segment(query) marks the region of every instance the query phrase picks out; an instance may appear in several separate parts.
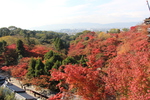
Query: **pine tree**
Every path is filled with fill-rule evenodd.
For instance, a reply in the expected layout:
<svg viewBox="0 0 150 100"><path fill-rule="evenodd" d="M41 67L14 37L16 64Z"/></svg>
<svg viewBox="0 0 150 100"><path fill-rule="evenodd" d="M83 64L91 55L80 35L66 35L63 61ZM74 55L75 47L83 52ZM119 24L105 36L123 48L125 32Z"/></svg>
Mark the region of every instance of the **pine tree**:
<svg viewBox="0 0 150 100"><path fill-rule="evenodd" d="M27 76L30 78L35 77L35 72L36 60L32 57L29 63L29 66Z"/></svg>
<svg viewBox="0 0 150 100"><path fill-rule="evenodd" d="M54 43L56 50L60 51L60 50L64 48L64 45L62 40L61 39L57 37L56 39L55 37Z"/></svg>
<svg viewBox="0 0 150 100"><path fill-rule="evenodd" d="M7 44L7 42L3 40L3 41L0 42L0 53L4 52L5 51L5 47Z"/></svg>
<svg viewBox="0 0 150 100"><path fill-rule="evenodd" d="M37 77L44 74L44 65L40 58L38 58L37 62L36 60L35 73L35 77Z"/></svg>
<svg viewBox="0 0 150 100"><path fill-rule="evenodd" d="M44 58L46 61L44 69L46 75L50 75L49 69L50 71L54 65L58 67L55 68L57 68L60 66L54 64L57 62L58 63L57 61L61 61L60 62L63 60L60 54L56 53L52 51L49 52L44 55L45 58ZM60 63L59 65L61 65Z"/></svg>
<svg viewBox="0 0 150 100"><path fill-rule="evenodd" d="M50 74L49 70L51 70L53 65L54 65L54 59L53 58L48 60L47 60L45 64L44 69L45 73L43 74L50 75Z"/></svg>
<svg viewBox="0 0 150 100"><path fill-rule="evenodd" d="M61 65L62 64L60 60L59 62L58 59L54 64L52 68L58 69Z"/></svg>
<svg viewBox="0 0 150 100"><path fill-rule="evenodd" d="M58 54L54 54L50 59L54 61L52 62L56 62L57 60L62 61L63 60L61 56Z"/></svg>
<svg viewBox="0 0 150 100"><path fill-rule="evenodd" d="M48 52L44 55L44 60L50 59L54 54L52 50Z"/></svg>
<svg viewBox="0 0 150 100"><path fill-rule="evenodd" d="M64 60L63 60L62 64L65 65L69 64L69 63L73 64L77 64L77 61L72 57L68 57Z"/></svg>
<svg viewBox="0 0 150 100"><path fill-rule="evenodd" d="M17 43L16 51L18 54L19 55L23 56L24 58L25 54L24 51L25 53L25 49L22 41L20 40L18 40Z"/></svg>

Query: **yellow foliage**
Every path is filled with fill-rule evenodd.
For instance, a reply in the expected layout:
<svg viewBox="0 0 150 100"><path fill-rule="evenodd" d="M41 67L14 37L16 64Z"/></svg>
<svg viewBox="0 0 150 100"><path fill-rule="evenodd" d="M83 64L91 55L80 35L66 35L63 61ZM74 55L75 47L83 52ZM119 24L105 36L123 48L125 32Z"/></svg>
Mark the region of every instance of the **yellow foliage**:
<svg viewBox="0 0 150 100"><path fill-rule="evenodd" d="M98 35L98 38L102 39L103 40L104 40L111 37L111 35L104 32L100 32Z"/></svg>
<svg viewBox="0 0 150 100"><path fill-rule="evenodd" d="M0 40L0 41L4 41L3 40L7 42L7 45L10 45L16 43L17 40L19 40L15 37L9 36L3 36L5 37L1 37Z"/></svg>
<svg viewBox="0 0 150 100"><path fill-rule="evenodd" d="M117 52L118 50L117 54L122 54L128 52L130 49L130 44L128 43L126 43L117 48Z"/></svg>
<svg viewBox="0 0 150 100"><path fill-rule="evenodd" d="M24 44L27 44L28 43L26 39L20 36L2 36L4 37L0 37L0 41L4 41L3 40L7 42L7 45L16 44L17 43L17 39L18 41L19 39L23 41ZM36 44L39 44L39 42L35 39L34 39Z"/></svg>

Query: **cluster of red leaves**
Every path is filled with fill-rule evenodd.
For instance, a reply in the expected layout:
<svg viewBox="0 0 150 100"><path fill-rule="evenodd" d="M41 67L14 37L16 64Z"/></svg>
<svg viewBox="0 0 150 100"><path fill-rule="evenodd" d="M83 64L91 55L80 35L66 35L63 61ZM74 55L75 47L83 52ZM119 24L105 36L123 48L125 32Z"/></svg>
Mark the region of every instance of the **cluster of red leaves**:
<svg viewBox="0 0 150 100"><path fill-rule="evenodd" d="M11 49L15 50L16 48L16 44L12 44L7 46L6 45L6 49Z"/></svg>
<svg viewBox="0 0 150 100"><path fill-rule="evenodd" d="M6 66L3 66L1 69L1 70L8 71L10 70L10 67Z"/></svg>
<svg viewBox="0 0 150 100"><path fill-rule="evenodd" d="M64 69L61 66L59 70L55 70L51 71L52 79L59 80L63 80L61 84L65 83L69 84L69 88L68 91L70 91L74 90L74 94L75 93L83 97L83 99L88 100L100 100L107 99L111 97L113 97L120 100L149 100L150 98L150 63L150 53L149 48L150 50L150 43L146 40L148 40L147 33L141 32L140 34L140 28L129 31L129 32L118 33L117 35L112 35L112 37L105 40L101 40L95 37L90 40L90 38L87 42L82 39L78 40L78 42L72 44L69 50L69 55L71 56L82 55L86 55L88 60L87 64L88 66L87 67L83 67L79 65L66 65Z"/></svg>
<svg viewBox="0 0 150 100"><path fill-rule="evenodd" d="M96 58L97 60L98 58L98 56L99 55L99 58L103 56L104 57L106 57L103 59L110 59L112 57L116 56L117 53L116 50L117 45L120 43L117 39L116 36L112 36L112 37L105 40L103 40L99 39L96 33L92 32L92 34L88 33L87 35L84 34L80 36L80 37L75 40L75 41L79 41L76 43L73 42L70 47L68 53L69 56L75 56L82 55L86 55L87 57L93 55L93 52L94 54L98 54L98 55L96 56L94 55ZM91 37L91 38L88 39L90 40L84 40L85 37L89 36L88 37L92 36Z"/></svg>
<svg viewBox="0 0 150 100"><path fill-rule="evenodd" d="M88 53L84 51L86 50L84 49L88 48L86 46L91 42L94 40L95 36L96 33L94 32L89 32L91 33L84 34L78 37L74 42L70 44L70 47L68 52L68 56L72 56L85 55ZM85 40L86 37L88 37L88 40Z"/></svg>
<svg viewBox="0 0 150 100"><path fill-rule="evenodd" d="M149 48L150 50L150 45L147 40L148 40L148 38L146 34L140 33L127 32L125 33L120 33L118 39L122 41L122 42L118 47L118 52L122 52L120 51L124 49L119 49L122 47L127 45L129 47L125 47L123 48L128 48L128 50L124 50L124 52L118 54L117 56L110 60L108 68L106 71L108 75L108 77L106 77L106 87L107 91L121 100L131 100L129 99L138 100L149 100L150 98L150 79L149 81L150 73L149 75L150 71L150 53Z"/></svg>
<svg viewBox="0 0 150 100"><path fill-rule="evenodd" d="M19 64L15 66L12 66L11 71L11 73L13 77L17 77L19 79L25 78L23 77L26 75L28 67L28 64L30 60L30 58L25 57L27 58L23 57L25 58L20 59ZM11 67L10 65L9 67Z"/></svg>
<svg viewBox="0 0 150 100"><path fill-rule="evenodd" d="M61 72L57 70L53 70L51 73L52 77L53 75L52 79L59 80L65 80L61 82L63 83L61 84L65 83L69 84L69 88L70 92L72 90L76 90L76 94L83 96L84 99L89 100L100 100L101 98L105 98L105 95L104 90L105 84L101 77L103 76L102 72L100 70L96 70L92 68L88 68L76 65L66 65L65 67L64 72ZM61 71L61 68L60 69Z"/></svg>
<svg viewBox="0 0 150 100"><path fill-rule="evenodd" d="M143 53L135 55L129 54L125 54L119 55L113 59L111 61L108 69L107 70L108 77L106 77L106 85L108 90L117 97L119 96L120 99L126 97L126 100L130 99L131 98L137 100L149 100L146 98L150 97L150 88L149 83L150 85L149 77L149 73L150 69L149 65L150 65L148 58L147 58L148 57L147 53ZM144 58L142 57L146 57L146 58L142 59Z"/></svg>
<svg viewBox="0 0 150 100"><path fill-rule="evenodd" d="M17 78L20 79L21 79L26 75L29 61L30 58L23 58L21 59L20 60L20 61L18 65L10 66L5 66L0 69L7 71L10 71L12 76Z"/></svg>
<svg viewBox="0 0 150 100"><path fill-rule="evenodd" d="M32 56L35 57L43 57L45 53L46 53L51 49L41 45L36 45L38 46L34 46L30 51L27 52L29 52L29 56L32 57Z"/></svg>

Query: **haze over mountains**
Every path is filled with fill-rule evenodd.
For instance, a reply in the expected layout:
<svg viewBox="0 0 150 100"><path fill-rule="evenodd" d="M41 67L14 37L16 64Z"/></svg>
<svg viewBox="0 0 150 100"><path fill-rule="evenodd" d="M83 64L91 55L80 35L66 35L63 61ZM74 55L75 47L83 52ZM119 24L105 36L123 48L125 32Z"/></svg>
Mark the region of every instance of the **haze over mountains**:
<svg viewBox="0 0 150 100"><path fill-rule="evenodd" d="M30 29L35 30L54 30L69 29L100 29L104 28L102 29L107 28L107 29L114 28L129 28L129 27L137 25L143 23L141 22L129 22L127 23L122 22L118 23L112 23L106 24L92 23L79 23L65 24L55 24L42 26L30 28Z"/></svg>

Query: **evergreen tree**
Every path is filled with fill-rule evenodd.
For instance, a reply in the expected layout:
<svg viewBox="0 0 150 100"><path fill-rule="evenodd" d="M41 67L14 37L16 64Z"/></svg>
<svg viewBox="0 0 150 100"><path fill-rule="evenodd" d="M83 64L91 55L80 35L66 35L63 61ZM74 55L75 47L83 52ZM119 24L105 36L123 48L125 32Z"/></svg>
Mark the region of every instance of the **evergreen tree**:
<svg viewBox="0 0 150 100"><path fill-rule="evenodd" d="M3 41L0 42L0 54L5 51L5 47L7 44L7 42L3 40Z"/></svg>
<svg viewBox="0 0 150 100"><path fill-rule="evenodd" d="M54 64L52 68L58 69L61 65L62 64L60 60L59 62L58 59Z"/></svg>
<svg viewBox="0 0 150 100"><path fill-rule="evenodd" d="M36 60L32 57L29 63L29 66L27 76L30 78L35 77L35 72Z"/></svg>
<svg viewBox="0 0 150 100"><path fill-rule="evenodd" d="M23 56L24 58L25 54L24 51L25 53L25 49L22 41L20 40L17 41L16 51L18 54L19 55Z"/></svg>
<svg viewBox="0 0 150 100"><path fill-rule="evenodd" d="M59 63L56 61L60 61L61 62L63 60L61 56L60 54L59 56L59 54L52 51L50 51L44 55L44 59L46 60L45 67L44 68L45 74L50 75L49 69L50 71L56 62ZM58 66L56 63L55 67L57 65ZM60 63L59 65L61 65Z"/></svg>
<svg viewBox="0 0 150 100"><path fill-rule="evenodd" d="M4 52L3 51L3 44L4 43L0 42L0 53Z"/></svg>
<svg viewBox="0 0 150 100"><path fill-rule="evenodd" d="M40 58L38 58L37 62L36 60L35 73L35 77L37 77L44 74L44 65Z"/></svg>
<svg viewBox="0 0 150 100"><path fill-rule="evenodd" d="M48 60L47 60L45 64L44 70L46 75L50 75L49 69L50 70L51 70L53 65L54 65L54 61L53 58Z"/></svg>
<svg viewBox="0 0 150 100"><path fill-rule="evenodd" d="M61 39L57 37L56 39L55 37L54 43L56 50L60 51L60 50L64 48L64 45L62 40Z"/></svg>
<svg viewBox="0 0 150 100"><path fill-rule="evenodd" d="M63 60L61 56L58 54L54 54L50 59L54 62L56 62L58 59L58 61L62 61Z"/></svg>
<svg viewBox="0 0 150 100"><path fill-rule="evenodd" d="M3 40L2 42L3 44L3 49L7 44L7 42Z"/></svg>
<svg viewBox="0 0 150 100"><path fill-rule="evenodd" d="M68 57L64 60L63 60L62 64L65 65L69 64L69 63L73 64L77 64L77 61L72 57Z"/></svg>
<svg viewBox="0 0 150 100"><path fill-rule="evenodd" d="M44 60L50 59L53 55L54 54L52 50L48 52L44 55Z"/></svg>

